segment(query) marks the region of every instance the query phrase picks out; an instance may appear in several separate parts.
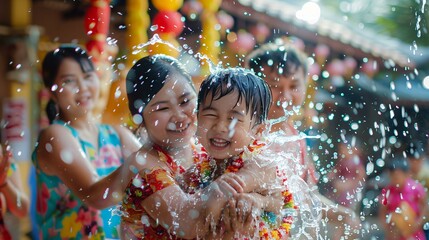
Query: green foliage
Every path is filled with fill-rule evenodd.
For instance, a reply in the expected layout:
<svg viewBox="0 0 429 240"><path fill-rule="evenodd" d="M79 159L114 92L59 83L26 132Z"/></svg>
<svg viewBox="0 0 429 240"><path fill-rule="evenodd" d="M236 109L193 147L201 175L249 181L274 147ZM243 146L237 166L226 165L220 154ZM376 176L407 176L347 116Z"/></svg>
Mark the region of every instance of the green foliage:
<svg viewBox="0 0 429 240"><path fill-rule="evenodd" d="M424 7L419 1L403 0L396 4L390 6L391 10L384 16L378 17L374 25L385 34L399 39L407 43L412 43L415 41L418 46L429 46L429 37L428 33L429 19L429 15L428 13L429 7L426 3Z"/></svg>

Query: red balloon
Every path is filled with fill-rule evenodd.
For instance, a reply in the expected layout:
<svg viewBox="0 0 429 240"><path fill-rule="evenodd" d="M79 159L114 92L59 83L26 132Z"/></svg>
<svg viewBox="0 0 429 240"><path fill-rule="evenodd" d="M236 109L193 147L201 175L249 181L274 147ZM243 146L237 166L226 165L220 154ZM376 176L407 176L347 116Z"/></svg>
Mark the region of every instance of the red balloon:
<svg viewBox="0 0 429 240"><path fill-rule="evenodd" d="M183 31L184 25L184 24L181 19L182 15L178 12L172 11L161 11L156 14L156 15L153 20L153 25L157 25L159 27L154 31L157 33L167 33L172 34L177 37Z"/></svg>
<svg viewBox="0 0 429 240"><path fill-rule="evenodd" d="M108 33L110 18L110 8L108 5L103 7L90 6L85 14L84 25L88 35L97 34L101 33L102 34L106 34Z"/></svg>

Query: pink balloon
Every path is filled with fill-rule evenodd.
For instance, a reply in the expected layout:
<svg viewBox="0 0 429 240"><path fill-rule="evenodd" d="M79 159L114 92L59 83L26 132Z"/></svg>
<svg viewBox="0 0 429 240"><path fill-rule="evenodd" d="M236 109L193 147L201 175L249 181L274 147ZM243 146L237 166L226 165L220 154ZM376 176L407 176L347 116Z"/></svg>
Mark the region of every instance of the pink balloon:
<svg viewBox="0 0 429 240"><path fill-rule="evenodd" d="M250 31L250 33L254 35L258 41L259 42L263 42L267 38L270 33L271 30L265 24L261 23L257 23L256 25L251 26Z"/></svg>
<svg viewBox="0 0 429 240"><path fill-rule="evenodd" d="M328 46L323 44L318 44L320 45L317 45L314 51L317 57L318 56L325 58L330 54L330 50Z"/></svg>
<svg viewBox="0 0 429 240"><path fill-rule="evenodd" d="M230 29L232 28L234 24L234 20L232 16L222 11L219 11L217 15L217 19L219 23L220 24L222 29Z"/></svg>
<svg viewBox="0 0 429 240"><path fill-rule="evenodd" d="M256 44L256 43L255 39L253 35L249 33L244 31L241 31L237 33L237 39L235 42L229 43L231 48L237 52L242 53L246 53L253 49Z"/></svg>
<svg viewBox="0 0 429 240"><path fill-rule="evenodd" d="M310 65L309 68L308 73L309 71L309 76L311 77L315 75L319 75L321 71L321 69L319 65L320 64L314 63Z"/></svg>
<svg viewBox="0 0 429 240"><path fill-rule="evenodd" d="M203 8L201 3L199 1L193 0L188 0L190 1L185 1L181 9L181 11L184 15L189 16L192 14L199 14L201 13Z"/></svg>
<svg viewBox="0 0 429 240"><path fill-rule="evenodd" d="M357 61L352 57L347 57L343 60L344 66L347 67L345 68L349 70L353 70L355 69L357 65Z"/></svg>
<svg viewBox="0 0 429 240"><path fill-rule="evenodd" d="M291 41L292 45L296 47L298 49L302 51L305 49L305 44L303 40L299 38L292 38Z"/></svg>
<svg viewBox="0 0 429 240"><path fill-rule="evenodd" d="M338 59L334 59L328 64L327 69L327 70L331 76L342 76L344 74L345 70L345 68L343 62Z"/></svg>
<svg viewBox="0 0 429 240"><path fill-rule="evenodd" d="M378 66L377 62L373 60L369 60L369 61L363 64L362 67L362 72L366 73L369 76L373 76L378 70Z"/></svg>

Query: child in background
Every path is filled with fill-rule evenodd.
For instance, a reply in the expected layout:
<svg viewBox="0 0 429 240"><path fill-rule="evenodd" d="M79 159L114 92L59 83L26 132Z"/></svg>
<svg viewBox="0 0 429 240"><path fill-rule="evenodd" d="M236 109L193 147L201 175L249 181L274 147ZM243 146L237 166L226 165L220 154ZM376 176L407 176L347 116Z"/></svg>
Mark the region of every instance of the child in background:
<svg viewBox="0 0 429 240"><path fill-rule="evenodd" d="M423 147L423 143L416 141L411 143L410 143L406 150L407 159L410 167L410 171L412 178L418 181L425 187L426 191L428 191L429 189L429 168Z"/></svg>
<svg viewBox="0 0 429 240"><path fill-rule="evenodd" d="M1 208L0 217L0 239L7 240L12 239L10 234L6 226L3 218L3 214L7 211L9 211L16 216L20 217L24 217L27 215L28 211L29 202L27 197L22 188L20 179L19 170L16 165L12 161L12 154L9 148L9 146L0 144L0 204Z"/></svg>
<svg viewBox="0 0 429 240"><path fill-rule="evenodd" d="M118 238L118 231L120 218L112 213L113 207L120 202L122 194L128 182L135 174L129 168L137 163L124 161L131 153L137 151L141 145L131 132L124 127L101 124L92 113L99 95L99 81L93 64L86 51L75 45L65 45L47 53L42 63L42 74L45 87L49 90L51 98L46 109L50 123L48 127L40 132L37 144L32 155L32 159L36 169L37 189L37 219L40 232L40 239L79 239L92 237L97 238Z"/></svg>
<svg viewBox="0 0 429 240"><path fill-rule="evenodd" d="M246 66L253 70L257 75L265 80L271 89L272 97L272 103L268 115L268 119L272 120L276 120L284 118L286 113L296 112L303 104L306 97L306 92L308 83L307 78L308 69L306 55L293 46L285 44L283 40L277 39L275 43L269 43L262 45L247 56L246 61ZM309 186L316 186L318 180L313 162L307 155L307 148L305 139L301 139L289 144L284 147L295 154L294 159L299 159L293 168ZM313 192L325 205L329 207L327 214L328 221L335 224L338 228L344 228L345 223L350 225L354 228L358 228L359 222L352 210L342 206L338 206L332 201L321 194L317 190ZM284 121L279 121L271 127L271 131L283 131L285 135L294 136L300 136L291 117Z"/></svg>
<svg viewBox="0 0 429 240"><path fill-rule="evenodd" d="M427 194L429 190L429 166L427 160L428 160L424 150L423 143L419 141L415 141L410 143L406 151L407 158L410 169L411 177L415 180L422 184L425 190ZM424 222L429 225L429 207L425 214L426 218ZM424 229L425 235L428 240L429 238L429 229ZM429 201L427 204L429 205Z"/></svg>
<svg viewBox="0 0 429 240"><path fill-rule="evenodd" d="M389 174L390 182L382 191L382 197L379 214L380 220L385 230L386 239L401 239L399 240L412 239L424 240L426 239L422 229L424 212L426 212L428 207L427 202L427 197L422 185L409 177L409 166L406 159L402 157L397 157L389 161L386 166Z"/></svg>
<svg viewBox="0 0 429 240"><path fill-rule="evenodd" d="M200 160L196 167L197 181L194 185L204 186L225 173L236 173L247 183L243 190L251 195L243 195L236 198L236 206L233 202L226 208L231 214L236 207L242 212L240 216L246 216L246 208L251 211L252 206L266 211L258 223L260 237L264 239L283 239L287 238L292 218L281 218L281 224L275 222L276 217L273 212L279 213L280 208L293 208L293 201L285 186L286 176L281 175L281 167L278 162L268 159L261 158L269 146L262 142L254 139L265 122L271 101L271 96L269 88L265 82L251 72L241 68L219 69L209 75L201 84L198 99L198 126L197 135L208 155ZM252 230L246 229L238 230L234 227L226 226L227 230L222 237L229 239L235 236L240 238L247 237L253 238L257 236ZM271 201L265 196L281 196L283 202ZM238 220L234 217L223 216L227 221L225 226Z"/></svg>

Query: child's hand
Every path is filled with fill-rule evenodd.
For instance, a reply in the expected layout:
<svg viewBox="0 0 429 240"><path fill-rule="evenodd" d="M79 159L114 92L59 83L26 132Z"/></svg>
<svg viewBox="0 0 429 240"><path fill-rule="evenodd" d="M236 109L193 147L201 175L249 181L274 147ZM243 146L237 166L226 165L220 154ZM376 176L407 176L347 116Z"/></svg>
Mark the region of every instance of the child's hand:
<svg viewBox="0 0 429 240"><path fill-rule="evenodd" d="M240 194L235 197L236 201L236 205L235 207L237 214L237 221L242 224L244 224L248 223L254 219L260 214L262 207L262 203L250 194L247 194L243 193L245 194Z"/></svg>
<svg viewBox="0 0 429 240"><path fill-rule="evenodd" d="M245 184L243 180L237 175L233 173L225 173L217 179L215 181L218 185L219 189L223 195L230 197L234 196L239 193L242 193L245 186Z"/></svg>
<svg viewBox="0 0 429 240"><path fill-rule="evenodd" d="M242 236L250 236L255 232L256 228L255 220L257 215L258 215L259 211L254 211L260 209L257 201L251 195L247 194L240 194L234 198L230 199L227 205L224 210L223 215L223 222L226 232L233 232Z"/></svg>
<svg viewBox="0 0 429 240"><path fill-rule="evenodd" d="M11 164L11 160L12 156L10 149L11 148L7 145L4 145L0 144L1 151L0 152L0 185L2 185L6 182L9 168Z"/></svg>

